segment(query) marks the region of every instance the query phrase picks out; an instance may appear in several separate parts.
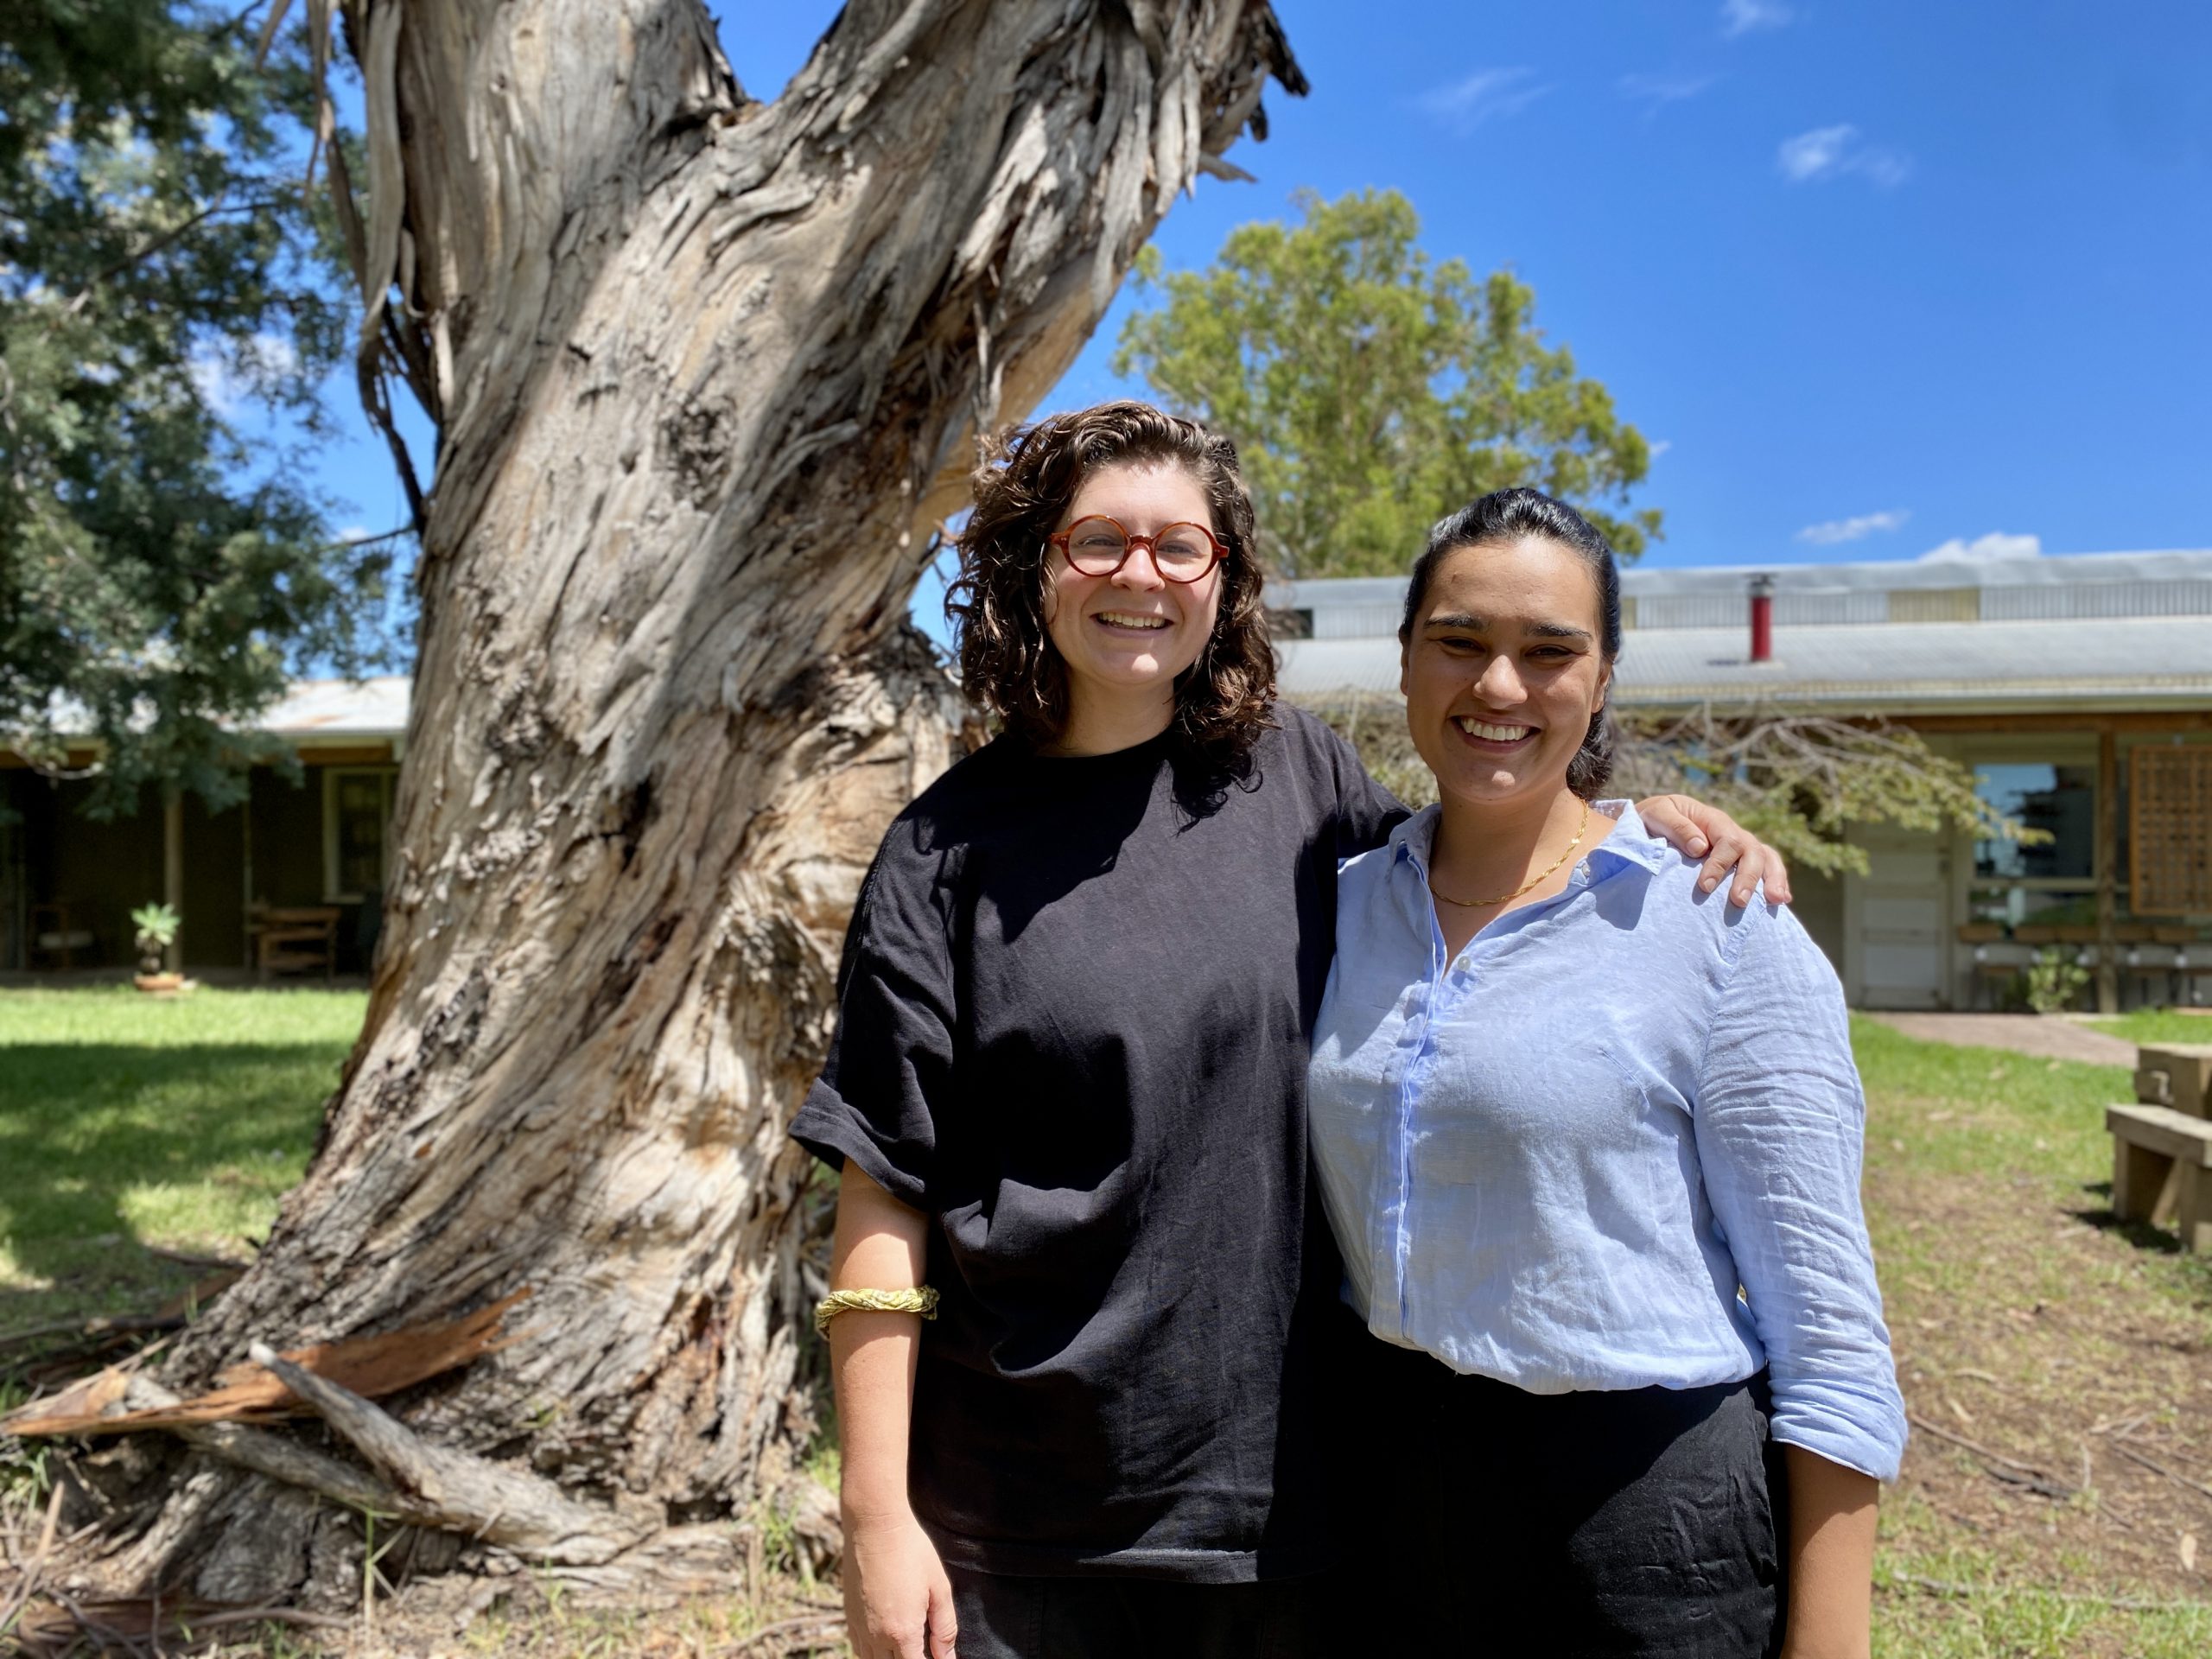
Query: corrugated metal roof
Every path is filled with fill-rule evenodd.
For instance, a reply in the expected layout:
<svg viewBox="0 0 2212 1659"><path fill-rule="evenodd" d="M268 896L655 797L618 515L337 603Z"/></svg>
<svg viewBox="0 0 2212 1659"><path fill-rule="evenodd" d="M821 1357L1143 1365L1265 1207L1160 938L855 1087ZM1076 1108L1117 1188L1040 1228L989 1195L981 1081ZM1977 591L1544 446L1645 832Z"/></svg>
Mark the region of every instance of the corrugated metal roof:
<svg viewBox="0 0 2212 1659"><path fill-rule="evenodd" d="M410 682L407 677L377 677L358 683L340 679L293 681L285 696L257 724L258 729L297 740L327 737L366 738L404 736L407 727Z"/></svg>
<svg viewBox="0 0 2212 1659"><path fill-rule="evenodd" d="M1970 588L1988 590L2115 584L2156 585L2212 582L2212 549L1968 559L1929 559L1811 565L1779 561L1773 564L1682 568L1627 567L1622 572L1623 594L1637 599L1723 595L1740 601L1755 574L1773 576L1778 606L1793 597ZM1402 607L1405 577L1399 576L1287 581L1270 584L1268 604L1285 609L1381 608L1395 613Z"/></svg>
<svg viewBox="0 0 2212 1659"><path fill-rule="evenodd" d="M1772 662L1754 664L1746 660L1747 631L1742 627L1643 631L1629 635L1617 673L1623 702L1652 707L1764 702L1846 707L1853 711L1902 713L1925 707L1950 710L2046 706L2053 700L2100 706L2167 707L2212 705L2212 626L2199 617L2141 617L2093 620L1777 627ZM1284 695L1307 701L1343 690L1395 691L1399 652L1395 638L1288 640L1280 645Z"/></svg>
<svg viewBox="0 0 2212 1659"><path fill-rule="evenodd" d="M1743 594L1751 576L1764 574L1774 577L1777 594L1974 587L1986 588L2119 582L2152 583L2212 580L2212 549L2030 556L2011 557L1872 561L1817 565L1795 564L1786 559L1767 565L1666 568L1630 567L1623 570L1624 594Z"/></svg>
<svg viewBox="0 0 2212 1659"><path fill-rule="evenodd" d="M1891 711L2018 708L2060 701L2101 706L2175 707L2212 703L2212 551L2187 550L1774 567L1774 662L1748 663L1748 582L1757 567L1628 570L1623 575L1626 634L1618 680L1623 700L1654 707L1776 702ZM1281 644L1285 694L1308 699L1342 690L1395 690L1404 577L1281 582L1270 590L1270 604L1310 613L1313 638Z"/></svg>
<svg viewBox="0 0 2212 1659"><path fill-rule="evenodd" d="M319 739L368 740L404 738L407 728L410 689L409 676L373 677L358 683L338 678L291 681L284 696L255 725L255 728L308 744ZM64 734L86 741L92 722L79 705L57 702L54 727ZM0 731L0 750L7 747L7 734Z"/></svg>

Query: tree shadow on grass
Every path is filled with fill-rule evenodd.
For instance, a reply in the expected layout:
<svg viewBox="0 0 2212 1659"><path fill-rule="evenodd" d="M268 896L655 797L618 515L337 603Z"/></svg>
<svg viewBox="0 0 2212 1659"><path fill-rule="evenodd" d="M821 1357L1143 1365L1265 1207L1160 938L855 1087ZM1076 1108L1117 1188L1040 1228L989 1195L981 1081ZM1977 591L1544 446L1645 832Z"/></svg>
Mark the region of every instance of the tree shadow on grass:
<svg viewBox="0 0 2212 1659"><path fill-rule="evenodd" d="M278 1200L302 1176L344 1055L343 1045L302 1043L187 1047L86 1044L10 1044L0 1063L0 1334L52 1319L140 1311L181 1290L206 1271L150 1255L150 1243L243 1259L273 1217Z"/></svg>

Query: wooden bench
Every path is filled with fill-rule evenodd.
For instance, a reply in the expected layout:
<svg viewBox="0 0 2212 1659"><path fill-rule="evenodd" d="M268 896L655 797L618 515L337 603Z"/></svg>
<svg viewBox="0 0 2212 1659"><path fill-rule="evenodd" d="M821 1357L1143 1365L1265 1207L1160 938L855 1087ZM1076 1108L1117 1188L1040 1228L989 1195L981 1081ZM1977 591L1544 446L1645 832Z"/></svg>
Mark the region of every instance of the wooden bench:
<svg viewBox="0 0 2212 1659"><path fill-rule="evenodd" d="M2212 1117L2212 1044L2169 1044L2141 1046L2134 1080L2139 1102L2166 1106L2196 1117Z"/></svg>
<svg viewBox="0 0 2212 1659"><path fill-rule="evenodd" d="M256 905L251 910L249 931L255 942L255 957L258 979L264 983L279 973L321 970L327 983L334 976L337 932L343 912L336 906L279 907Z"/></svg>
<svg viewBox="0 0 2212 1659"><path fill-rule="evenodd" d="M2171 1212L2184 1249L2212 1255L2212 1122L2167 1106L2137 1103L2109 1105L2105 1125L2114 1139L2113 1211L2123 1221L2155 1222Z"/></svg>

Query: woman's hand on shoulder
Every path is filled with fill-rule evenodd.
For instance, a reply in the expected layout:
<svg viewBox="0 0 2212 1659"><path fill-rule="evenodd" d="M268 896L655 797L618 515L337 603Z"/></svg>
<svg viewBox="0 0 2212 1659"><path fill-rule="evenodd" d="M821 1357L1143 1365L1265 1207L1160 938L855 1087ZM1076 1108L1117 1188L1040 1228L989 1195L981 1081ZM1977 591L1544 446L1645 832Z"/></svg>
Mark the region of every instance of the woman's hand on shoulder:
<svg viewBox="0 0 2212 1659"><path fill-rule="evenodd" d="M955 1659L956 1622L950 1581L932 1543L910 1510L880 1516L846 1516L842 1580L848 1636L856 1659Z"/></svg>
<svg viewBox="0 0 2212 1659"><path fill-rule="evenodd" d="M1733 872L1729 901L1739 907L1749 906L1753 892L1763 885L1769 902L1788 905L1792 898L1786 864L1778 851L1748 832L1727 813L1681 793L1669 793L1636 803L1643 822L1687 855L1705 859L1698 882L1700 891L1712 892Z"/></svg>

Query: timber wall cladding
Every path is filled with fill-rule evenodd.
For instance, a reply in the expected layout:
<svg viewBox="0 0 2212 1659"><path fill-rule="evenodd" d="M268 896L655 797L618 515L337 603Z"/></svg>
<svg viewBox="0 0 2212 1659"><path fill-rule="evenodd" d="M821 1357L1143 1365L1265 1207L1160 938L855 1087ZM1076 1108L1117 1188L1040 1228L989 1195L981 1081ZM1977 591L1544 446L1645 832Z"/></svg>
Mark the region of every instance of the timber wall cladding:
<svg viewBox="0 0 2212 1659"><path fill-rule="evenodd" d="M2139 747L2131 755L2131 908L2136 915L2212 913L2212 747Z"/></svg>

